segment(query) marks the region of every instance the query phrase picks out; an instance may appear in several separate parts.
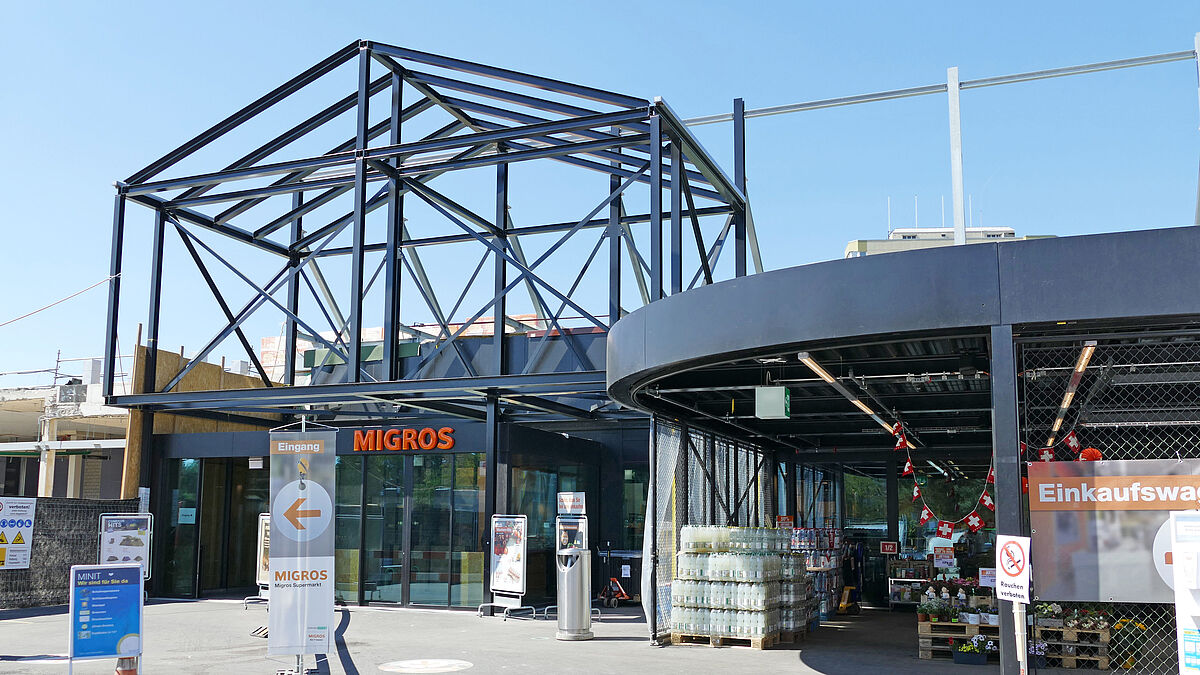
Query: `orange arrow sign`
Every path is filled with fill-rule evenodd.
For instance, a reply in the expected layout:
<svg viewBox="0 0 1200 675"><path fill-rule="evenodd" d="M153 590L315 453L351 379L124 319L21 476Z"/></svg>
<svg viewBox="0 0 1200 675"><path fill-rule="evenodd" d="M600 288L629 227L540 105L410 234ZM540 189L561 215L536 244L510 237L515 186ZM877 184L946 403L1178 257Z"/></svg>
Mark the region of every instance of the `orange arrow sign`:
<svg viewBox="0 0 1200 675"><path fill-rule="evenodd" d="M300 518L306 518L319 517L321 514L320 510L314 509L310 510L298 508L306 501L306 497L300 497L283 513L284 517L288 519L297 530L305 529L304 525L300 522Z"/></svg>

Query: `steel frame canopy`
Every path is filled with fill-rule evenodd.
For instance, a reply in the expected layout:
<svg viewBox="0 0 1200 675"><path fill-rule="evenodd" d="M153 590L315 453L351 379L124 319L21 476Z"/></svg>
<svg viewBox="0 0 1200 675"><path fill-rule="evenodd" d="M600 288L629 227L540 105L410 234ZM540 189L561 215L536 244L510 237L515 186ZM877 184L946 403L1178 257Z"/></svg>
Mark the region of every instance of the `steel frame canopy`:
<svg viewBox="0 0 1200 675"><path fill-rule="evenodd" d="M734 277L746 274L748 232L754 237L745 193L743 105L735 100L735 178L728 177L666 103L365 40L343 48L116 185L103 390L110 404L151 410L308 412L303 406L387 402L414 409L482 417L473 404L499 399L526 412L589 419L596 411L561 404L553 398L580 393L604 399L604 378L563 324L568 308L596 332L603 333L628 310L622 303L622 255L637 281L641 305L684 290L684 248L699 262L688 288L713 282L717 263L730 235L734 240ZM157 360L164 281L172 272L163 263L167 230L174 230L226 320L190 361L168 378L159 377ZM140 394L115 395L114 383L127 205L141 205L154 211L146 340L147 354ZM609 192L576 221L516 226L509 212L509 166L538 159L608 175ZM356 89L217 170L165 178L172 166L201 163L199 152L319 81L325 82L357 63ZM544 334L530 350L538 355L552 336L563 338L575 358L571 364L540 368L532 357L518 374L505 357L505 330L491 330L492 351L484 364L466 354L460 338L489 313L513 325L505 301L514 292L527 293ZM230 391L179 391L179 384L192 368L235 335L265 387ZM453 309L446 312L423 266L418 249L470 242L483 254ZM247 320L265 307L284 315L286 361L282 383L271 380L242 329ZM346 364L344 382L303 387L295 386L297 336L318 344ZM440 187L439 176L494 166L494 215L482 216ZM549 281L539 267L569 240L602 227L599 238L567 288ZM586 309L573 297L607 243L607 312ZM354 114L354 135L321 154L279 160L346 115ZM380 309L383 327L382 377L369 375L363 360L364 309ZM405 274L437 325L436 336L404 325L400 297ZM245 248L278 259L278 270L264 281L254 281L219 245ZM422 227L406 223L406 199L453 226L451 235L417 236ZM459 311L488 259L493 263L491 298L476 311ZM212 260L254 292L244 304L235 306L208 267ZM321 261L349 256L350 274L341 298L321 270ZM434 344L415 367L402 365L397 345L406 334ZM444 379L428 367L437 358L456 358L464 376ZM550 236L554 241L532 260L525 256L521 240ZM633 185L648 187L646 206L629 210ZM382 284L382 308L364 305L375 280ZM701 222L717 218L724 226L706 243ZM635 233L644 225L649 252L640 251ZM383 253L369 281L367 255ZM341 215L309 224L329 207ZM302 312L300 299L307 288L306 302L318 311ZM387 218L368 221L368 215L382 208Z"/></svg>

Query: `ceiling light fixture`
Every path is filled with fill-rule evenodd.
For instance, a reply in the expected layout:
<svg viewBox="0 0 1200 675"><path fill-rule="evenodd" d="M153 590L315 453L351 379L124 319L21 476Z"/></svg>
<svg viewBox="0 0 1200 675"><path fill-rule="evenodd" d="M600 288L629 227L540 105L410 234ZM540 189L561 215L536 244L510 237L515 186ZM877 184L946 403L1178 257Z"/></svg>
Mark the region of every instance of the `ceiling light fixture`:
<svg viewBox="0 0 1200 675"><path fill-rule="evenodd" d="M1049 436L1043 447L1052 447L1057 439L1057 435L1062 426L1067 411L1071 406L1078 387L1091 359L1097 345L1097 340L1085 341L1073 370Z"/></svg>
<svg viewBox="0 0 1200 675"><path fill-rule="evenodd" d="M884 420L869 406L852 393L831 374L815 361L808 352L798 352L798 359L823 380L828 383L855 406L870 417L890 434L894 436L894 426ZM916 449L915 445L910 441L906 441L909 449Z"/></svg>

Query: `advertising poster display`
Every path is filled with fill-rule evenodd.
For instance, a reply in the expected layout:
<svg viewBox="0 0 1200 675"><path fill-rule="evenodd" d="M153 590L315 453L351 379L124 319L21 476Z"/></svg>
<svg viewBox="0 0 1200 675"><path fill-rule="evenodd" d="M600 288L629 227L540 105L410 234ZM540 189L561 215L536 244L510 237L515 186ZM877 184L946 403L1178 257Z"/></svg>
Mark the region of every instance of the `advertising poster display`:
<svg viewBox="0 0 1200 675"><path fill-rule="evenodd" d="M28 569L30 565L36 504L36 498L0 497L0 569Z"/></svg>
<svg viewBox="0 0 1200 675"><path fill-rule="evenodd" d="M136 564L115 565L81 565L71 567L69 608L71 623L69 641L69 660L83 659L132 657L142 655L142 638L143 580L141 565Z"/></svg>
<svg viewBox="0 0 1200 675"><path fill-rule="evenodd" d="M526 560L526 534L527 518L523 515L494 515L492 519L491 571L490 590L494 593L517 595L524 595L526 588L525 568Z"/></svg>
<svg viewBox="0 0 1200 675"><path fill-rule="evenodd" d="M335 559L334 554L335 453L336 431L272 432L270 436L270 513L267 551L270 601L268 643L268 654L325 654L333 652Z"/></svg>
<svg viewBox="0 0 1200 675"><path fill-rule="evenodd" d="M1075 462L1033 462L1028 466L1030 523L1039 544L1032 553L1034 581L1039 599L1049 601L1102 601L1156 603L1174 603L1169 511L1195 509L1200 498L1200 460L1190 459Z"/></svg>
<svg viewBox="0 0 1200 675"><path fill-rule="evenodd" d="M100 564L140 564L143 568L144 578L151 579L151 543L153 518L151 514L104 514L100 515L99 558Z"/></svg>
<svg viewBox="0 0 1200 675"><path fill-rule="evenodd" d="M270 513L259 514L258 527L256 565L256 583L260 586L269 586L270 582L269 559L270 537Z"/></svg>

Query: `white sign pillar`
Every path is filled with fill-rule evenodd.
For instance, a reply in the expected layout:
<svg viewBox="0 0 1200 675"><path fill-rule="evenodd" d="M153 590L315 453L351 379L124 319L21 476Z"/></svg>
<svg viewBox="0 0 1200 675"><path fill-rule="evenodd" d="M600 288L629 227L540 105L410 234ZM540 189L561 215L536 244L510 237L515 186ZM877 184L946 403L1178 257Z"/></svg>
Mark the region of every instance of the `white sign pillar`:
<svg viewBox="0 0 1200 675"><path fill-rule="evenodd" d="M1172 568L1174 584L1178 658L1179 662L1178 670L1179 674L1200 675L1200 511L1172 511L1170 517Z"/></svg>

